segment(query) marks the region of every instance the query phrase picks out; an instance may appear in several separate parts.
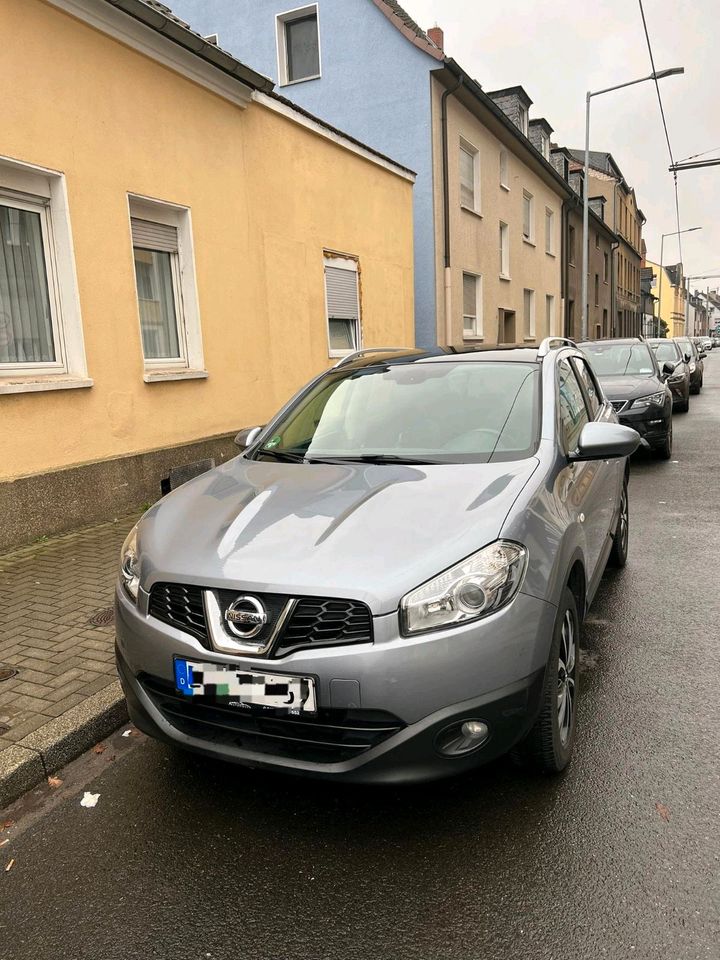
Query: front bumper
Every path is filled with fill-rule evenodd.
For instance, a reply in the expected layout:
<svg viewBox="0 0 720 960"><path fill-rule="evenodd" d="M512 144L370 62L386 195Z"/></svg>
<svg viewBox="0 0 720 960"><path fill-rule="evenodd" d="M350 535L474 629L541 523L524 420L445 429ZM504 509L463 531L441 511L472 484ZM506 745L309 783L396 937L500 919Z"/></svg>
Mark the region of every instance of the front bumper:
<svg viewBox="0 0 720 960"><path fill-rule="evenodd" d="M668 401L664 408L655 407L619 414L619 420L621 424L635 429L646 446L652 447L664 442L671 425L672 415L672 404Z"/></svg>
<svg viewBox="0 0 720 960"><path fill-rule="evenodd" d="M374 618L375 643L301 651L279 658L240 658L209 652L194 638L141 613L119 590L116 595L117 663L131 718L147 734L196 752L254 767L355 782L407 782L437 778L465 771L507 752L529 729L538 713L555 616L554 606L520 593L505 610L473 625L411 639L399 637L396 614ZM190 703L174 691L173 657L237 664L247 670L315 676L319 711L317 719L276 717L226 706ZM450 758L436 750L435 739L444 728L467 719L481 720L489 726L489 737L471 753Z"/></svg>

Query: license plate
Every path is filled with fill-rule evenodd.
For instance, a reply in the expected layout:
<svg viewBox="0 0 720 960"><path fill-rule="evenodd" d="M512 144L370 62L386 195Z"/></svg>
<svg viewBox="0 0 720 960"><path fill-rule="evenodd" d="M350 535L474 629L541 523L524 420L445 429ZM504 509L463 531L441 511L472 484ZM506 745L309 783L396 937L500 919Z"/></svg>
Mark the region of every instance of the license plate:
<svg viewBox="0 0 720 960"><path fill-rule="evenodd" d="M175 658L174 667L176 689L186 697L203 696L221 700L226 705L247 709L254 707L278 709L291 714L313 714L317 712L314 678L249 672L232 665L196 662Z"/></svg>

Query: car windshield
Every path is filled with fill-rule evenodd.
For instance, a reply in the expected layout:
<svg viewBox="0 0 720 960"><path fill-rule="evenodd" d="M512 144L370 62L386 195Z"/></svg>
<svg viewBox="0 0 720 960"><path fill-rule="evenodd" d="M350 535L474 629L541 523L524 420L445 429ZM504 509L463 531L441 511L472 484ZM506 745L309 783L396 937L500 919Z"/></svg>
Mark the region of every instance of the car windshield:
<svg viewBox="0 0 720 960"><path fill-rule="evenodd" d="M640 375L651 376L655 374L655 368L652 357L645 343L605 343L582 343L582 351L587 355L596 374L601 377L607 376Z"/></svg>
<svg viewBox="0 0 720 960"><path fill-rule="evenodd" d="M687 353L693 355L693 345L689 339L680 339L676 341L682 353Z"/></svg>
<svg viewBox="0 0 720 960"><path fill-rule="evenodd" d="M333 460L369 462L470 463L516 460L530 456L537 447L539 431L539 366L533 363L478 361L454 362L388 363L352 370L337 369L323 378L275 425L269 438L252 454L253 458L294 461Z"/></svg>
<svg viewBox="0 0 720 960"><path fill-rule="evenodd" d="M663 363L668 361L673 362L677 362L679 358L678 348L673 341L666 340L652 343L652 347L656 354L659 363Z"/></svg>

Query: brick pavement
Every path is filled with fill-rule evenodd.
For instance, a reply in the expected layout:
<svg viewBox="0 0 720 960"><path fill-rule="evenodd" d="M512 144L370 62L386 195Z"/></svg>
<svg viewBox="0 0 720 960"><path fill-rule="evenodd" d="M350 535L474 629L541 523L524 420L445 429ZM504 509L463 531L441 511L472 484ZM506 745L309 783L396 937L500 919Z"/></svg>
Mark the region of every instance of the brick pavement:
<svg viewBox="0 0 720 960"><path fill-rule="evenodd" d="M90 617L111 608L120 547L137 515L94 526L0 555L0 667L18 670L17 675L0 683L0 750L6 748L116 680L113 656L113 623L97 626L90 623Z"/></svg>

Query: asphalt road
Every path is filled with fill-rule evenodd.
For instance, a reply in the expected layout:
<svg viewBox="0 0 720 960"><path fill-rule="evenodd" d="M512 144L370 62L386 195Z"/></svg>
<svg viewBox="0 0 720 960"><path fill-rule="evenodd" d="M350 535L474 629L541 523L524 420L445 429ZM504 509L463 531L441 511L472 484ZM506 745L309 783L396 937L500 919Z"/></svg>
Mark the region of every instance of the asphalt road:
<svg viewBox="0 0 720 960"><path fill-rule="evenodd" d="M675 416L675 461L663 464L641 455L634 460L631 487L631 556L626 571L606 576L585 628L579 738L572 767L559 779L535 779L503 761L463 779L414 788L360 789L257 774L180 754L140 737L113 737L102 754L90 754L60 774L63 786L43 789L15 808L16 823L0 834L11 839L0 851L0 957L4 960L252 958L258 960L389 958L396 960L563 960L567 958L720 958L720 506L711 503L720 490L720 357L710 356L706 368L706 387L687 415ZM79 806L83 789L101 794L96 808Z"/></svg>

